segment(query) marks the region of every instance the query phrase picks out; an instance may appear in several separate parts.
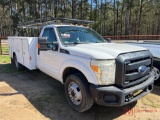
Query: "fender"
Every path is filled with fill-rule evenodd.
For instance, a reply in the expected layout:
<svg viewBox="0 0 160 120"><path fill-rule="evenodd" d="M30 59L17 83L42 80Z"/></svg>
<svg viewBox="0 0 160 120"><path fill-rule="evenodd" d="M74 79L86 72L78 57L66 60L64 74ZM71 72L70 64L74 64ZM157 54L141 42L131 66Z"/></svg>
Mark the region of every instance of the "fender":
<svg viewBox="0 0 160 120"><path fill-rule="evenodd" d="M88 82L93 84L98 85L98 82L94 72L93 73L92 69L83 63L79 61L75 60L68 59L70 60L66 60L62 65L60 69L61 82L63 83L63 73L66 68L71 67L76 69L82 72L88 81Z"/></svg>

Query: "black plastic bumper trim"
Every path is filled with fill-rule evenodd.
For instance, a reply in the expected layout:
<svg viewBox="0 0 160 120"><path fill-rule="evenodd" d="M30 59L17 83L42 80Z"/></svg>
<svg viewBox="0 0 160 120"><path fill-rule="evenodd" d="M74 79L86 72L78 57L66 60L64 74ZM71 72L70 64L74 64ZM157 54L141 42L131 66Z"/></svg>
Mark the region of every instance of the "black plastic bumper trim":
<svg viewBox="0 0 160 120"><path fill-rule="evenodd" d="M133 102L136 101L152 91L154 80L154 76L149 77L145 82L144 82L140 84L129 88L121 89L115 86L102 86L104 87L93 85L92 83L90 86L91 93L93 98L95 102L96 103L100 105L109 106L120 106L128 104ZM110 95L115 96L118 100L112 102L106 103L104 100L104 95ZM136 96L133 96L133 98L126 102L126 97L129 95L134 93L138 91L138 90L142 90L142 92Z"/></svg>

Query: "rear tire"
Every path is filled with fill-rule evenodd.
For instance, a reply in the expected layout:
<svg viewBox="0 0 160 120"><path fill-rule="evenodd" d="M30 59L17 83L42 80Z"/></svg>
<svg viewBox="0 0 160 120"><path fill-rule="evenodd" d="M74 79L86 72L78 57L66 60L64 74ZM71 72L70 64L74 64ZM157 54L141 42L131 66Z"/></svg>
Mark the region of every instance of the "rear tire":
<svg viewBox="0 0 160 120"><path fill-rule="evenodd" d="M24 66L17 61L17 57L18 56L14 55L13 60L11 59L12 64L15 66L16 70L20 71L24 69Z"/></svg>
<svg viewBox="0 0 160 120"><path fill-rule="evenodd" d="M89 84L86 79L83 75L84 74L78 73L74 73L76 74L69 75L66 80L65 85L65 94L68 102L71 107L75 110L79 112L83 112L88 110L88 109L92 107L93 103L93 101L89 88Z"/></svg>
<svg viewBox="0 0 160 120"><path fill-rule="evenodd" d="M11 60L11 64L14 65L14 61L12 57Z"/></svg>

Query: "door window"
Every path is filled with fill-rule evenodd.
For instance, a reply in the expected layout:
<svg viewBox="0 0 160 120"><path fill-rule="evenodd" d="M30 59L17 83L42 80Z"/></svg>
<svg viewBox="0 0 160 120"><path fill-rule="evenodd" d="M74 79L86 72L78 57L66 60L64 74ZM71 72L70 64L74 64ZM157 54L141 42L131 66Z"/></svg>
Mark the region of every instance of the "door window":
<svg viewBox="0 0 160 120"><path fill-rule="evenodd" d="M56 38L55 32L53 28L48 28L44 29L44 31L42 37L47 37L48 39L47 38L48 42L56 42L57 41Z"/></svg>

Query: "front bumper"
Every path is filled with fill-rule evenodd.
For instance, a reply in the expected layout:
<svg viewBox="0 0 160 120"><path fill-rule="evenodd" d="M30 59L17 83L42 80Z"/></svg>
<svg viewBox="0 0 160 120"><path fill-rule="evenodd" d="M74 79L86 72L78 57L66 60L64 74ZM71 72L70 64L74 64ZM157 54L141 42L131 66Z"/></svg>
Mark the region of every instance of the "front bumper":
<svg viewBox="0 0 160 120"><path fill-rule="evenodd" d="M153 87L154 79L154 77L151 73L151 76L145 81L140 84L136 85L135 86L124 89L119 88L115 86L106 86L104 87L93 85L91 83L90 87L91 93L93 98L95 102L96 103L100 105L109 106L120 106L128 104L133 102L136 101L152 91Z"/></svg>

